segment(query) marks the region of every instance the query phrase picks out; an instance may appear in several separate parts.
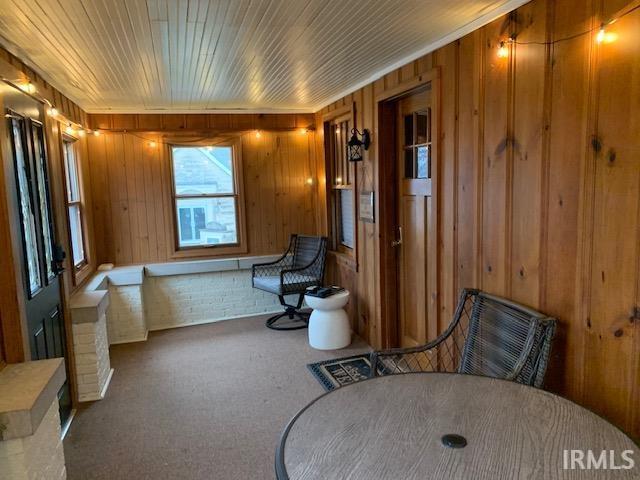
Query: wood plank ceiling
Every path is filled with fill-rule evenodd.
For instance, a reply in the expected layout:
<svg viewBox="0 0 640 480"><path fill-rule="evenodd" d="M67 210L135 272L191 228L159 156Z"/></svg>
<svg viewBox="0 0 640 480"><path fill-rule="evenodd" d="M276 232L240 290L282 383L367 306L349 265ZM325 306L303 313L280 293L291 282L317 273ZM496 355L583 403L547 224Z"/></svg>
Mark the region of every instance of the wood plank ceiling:
<svg viewBox="0 0 640 480"><path fill-rule="evenodd" d="M527 0L460 0L453 2L436 0L44 0L0 0L0 43L38 71L54 86L89 112L203 111L245 109L255 111L314 111L392 69L469 32L521 4Z"/></svg>

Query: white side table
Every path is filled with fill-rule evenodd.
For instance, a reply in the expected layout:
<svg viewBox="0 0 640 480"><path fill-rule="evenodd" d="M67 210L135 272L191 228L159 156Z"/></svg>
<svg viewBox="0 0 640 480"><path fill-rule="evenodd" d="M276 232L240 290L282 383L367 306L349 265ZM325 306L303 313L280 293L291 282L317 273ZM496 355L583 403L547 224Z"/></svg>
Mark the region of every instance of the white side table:
<svg viewBox="0 0 640 480"><path fill-rule="evenodd" d="M309 321L308 333L310 346L316 349L325 350L330 350L344 348L351 343L351 331L348 317L343 308L348 302L350 293L346 290L343 291L325 298L321 298L309 295L305 295L305 301L309 307L313 309Z"/></svg>

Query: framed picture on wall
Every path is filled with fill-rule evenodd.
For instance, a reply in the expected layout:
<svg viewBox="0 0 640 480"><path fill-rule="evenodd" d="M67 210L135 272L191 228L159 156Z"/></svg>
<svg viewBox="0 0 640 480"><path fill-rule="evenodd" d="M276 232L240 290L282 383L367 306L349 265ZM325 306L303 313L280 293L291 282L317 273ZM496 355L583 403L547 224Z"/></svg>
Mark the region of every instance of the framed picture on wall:
<svg viewBox="0 0 640 480"><path fill-rule="evenodd" d="M359 219L364 222L371 223L375 223L375 215L374 192L372 191L362 191L359 195Z"/></svg>

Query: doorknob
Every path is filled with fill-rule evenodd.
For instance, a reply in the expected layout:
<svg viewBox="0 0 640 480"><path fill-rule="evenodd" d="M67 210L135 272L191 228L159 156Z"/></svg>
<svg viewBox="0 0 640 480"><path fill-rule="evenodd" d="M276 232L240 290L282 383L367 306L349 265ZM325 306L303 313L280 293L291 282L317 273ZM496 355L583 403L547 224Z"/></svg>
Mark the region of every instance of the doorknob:
<svg viewBox="0 0 640 480"><path fill-rule="evenodd" d="M392 247L397 247L403 244L402 226L398 226L398 239L391 242Z"/></svg>

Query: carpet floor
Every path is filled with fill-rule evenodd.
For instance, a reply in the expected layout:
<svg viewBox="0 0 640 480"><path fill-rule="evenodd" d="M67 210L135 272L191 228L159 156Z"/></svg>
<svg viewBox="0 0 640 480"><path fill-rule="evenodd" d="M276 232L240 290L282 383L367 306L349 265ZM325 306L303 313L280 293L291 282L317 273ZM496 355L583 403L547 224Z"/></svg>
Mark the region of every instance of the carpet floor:
<svg viewBox="0 0 640 480"><path fill-rule="evenodd" d="M349 348L336 351L317 351L308 346L307 330L284 332L270 330L264 327L264 316L149 333L147 342L111 346L111 363L115 371L105 399L80 408L64 441L68 480L171 479L275 479L273 467L275 449L281 432L290 418L311 400L323 393L323 388L305 367L309 363L359 353L368 350L367 344L357 337Z"/></svg>

